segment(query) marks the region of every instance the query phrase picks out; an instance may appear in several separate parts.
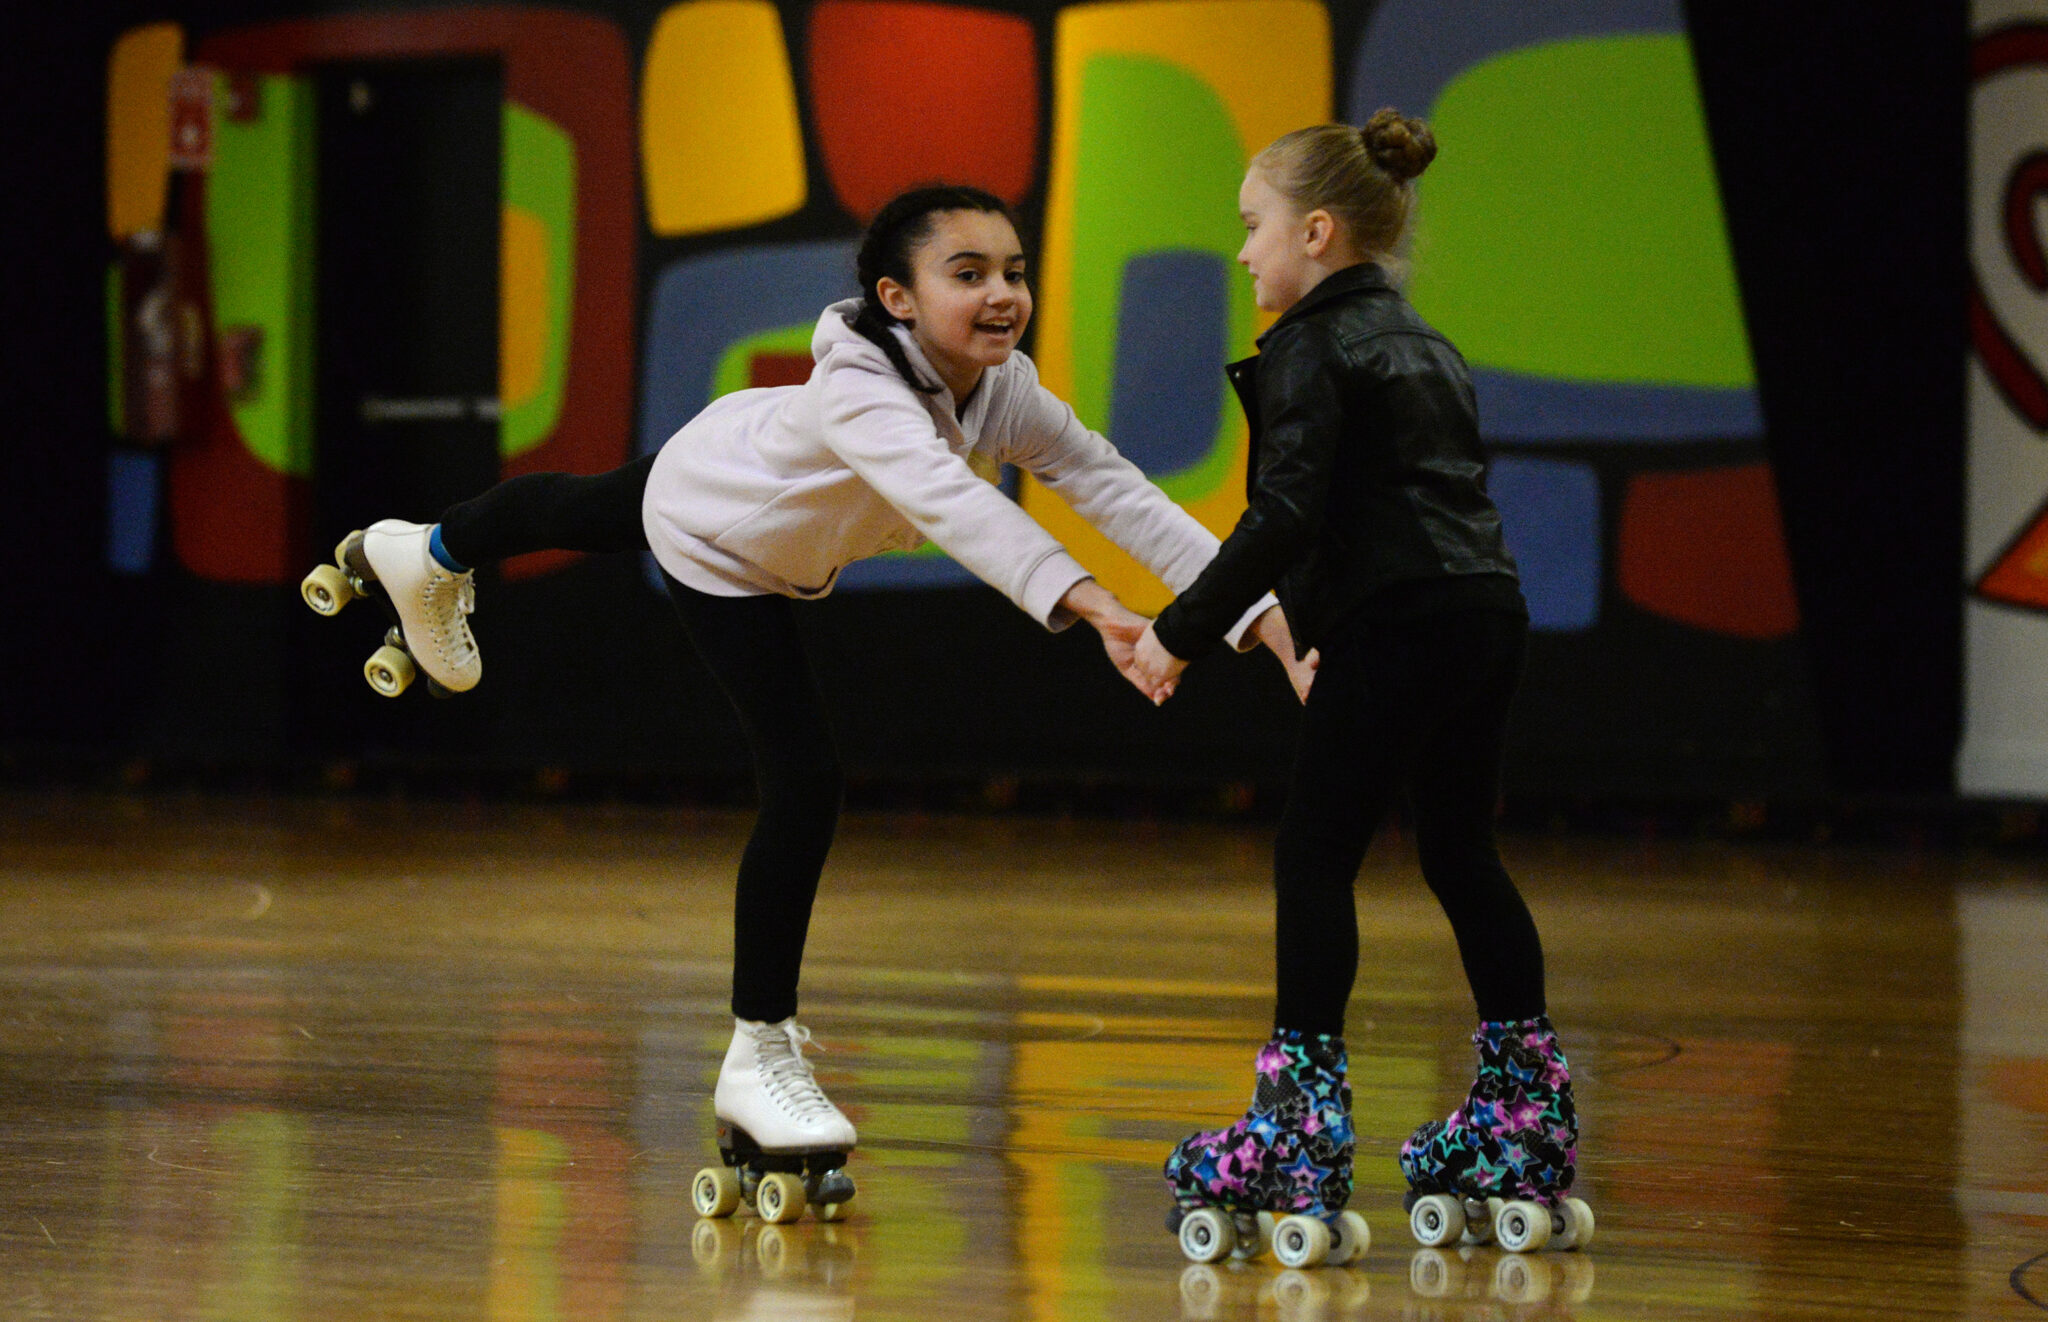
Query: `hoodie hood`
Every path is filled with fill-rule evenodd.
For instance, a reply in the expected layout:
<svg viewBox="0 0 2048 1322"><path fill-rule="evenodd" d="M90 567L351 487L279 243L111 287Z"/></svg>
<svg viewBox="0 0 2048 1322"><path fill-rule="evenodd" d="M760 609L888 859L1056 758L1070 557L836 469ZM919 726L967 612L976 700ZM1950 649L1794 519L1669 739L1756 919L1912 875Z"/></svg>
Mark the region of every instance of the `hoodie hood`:
<svg viewBox="0 0 2048 1322"><path fill-rule="evenodd" d="M813 334L811 346L814 361L822 363L833 350L873 355L874 360L891 371L895 370L880 347L851 324L861 308L861 299L853 298L832 303L822 313ZM944 387L943 381L911 334L902 325L892 325L889 330L903 349L907 359L928 384Z"/></svg>

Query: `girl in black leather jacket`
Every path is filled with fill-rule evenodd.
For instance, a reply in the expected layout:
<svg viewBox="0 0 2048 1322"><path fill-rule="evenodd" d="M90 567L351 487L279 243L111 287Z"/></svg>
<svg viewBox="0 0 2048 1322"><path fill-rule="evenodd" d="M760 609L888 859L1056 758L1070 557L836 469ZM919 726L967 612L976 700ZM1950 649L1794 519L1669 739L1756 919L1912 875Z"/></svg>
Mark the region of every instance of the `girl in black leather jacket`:
<svg viewBox="0 0 2048 1322"><path fill-rule="evenodd" d="M1184 1249L1199 1258L1249 1212L1298 1213L1323 1224L1335 1259L1351 1256L1361 1227L1342 1210L1351 1190L1352 1133L1342 1023L1359 956L1353 884L1375 827L1404 789L1411 799L1422 872L1449 917L1478 1009L1479 1076L1463 1106L1418 1130L1401 1151L1417 1236L1432 1243L1492 1198L1504 1247L1581 1242L1592 1233L1590 1211L1566 1194L1573 1178L1577 1131L1567 1066L1546 1013L1539 933L1497 853L1492 826L1509 705L1523 665L1528 615L1485 478L1472 384L1463 358L1391 285L1384 263L1403 246L1416 178L1437 150L1424 123L1382 110L1363 130L1332 124L1288 134L1254 159L1239 197L1249 236L1238 257L1250 270L1259 307L1283 314L1259 342L1261 354L1229 369L1252 428L1248 508L1212 563L1140 640L1138 662L1155 685L1170 686L1262 592L1277 592L1300 653L1319 652L1275 856L1277 1001L1274 1037L1260 1053L1253 1109L1230 1128L1191 1135L1166 1162ZM1318 1226L1291 1220L1284 1257L1313 1256Z"/></svg>

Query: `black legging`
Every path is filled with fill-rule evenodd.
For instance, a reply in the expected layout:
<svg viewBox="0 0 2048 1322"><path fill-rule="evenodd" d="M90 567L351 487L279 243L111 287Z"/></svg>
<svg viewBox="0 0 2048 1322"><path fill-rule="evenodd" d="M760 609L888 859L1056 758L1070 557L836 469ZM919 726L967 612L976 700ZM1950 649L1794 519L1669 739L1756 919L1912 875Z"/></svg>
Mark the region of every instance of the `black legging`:
<svg viewBox="0 0 2048 1322"><path fill-rule="evenodd" d="M844 780L819 689L796 628L791 599L779 596L721 597L692 589L664 573L668 591L694 649L733 704L749 746L758 789L759 811L740 865L736 888L732 1011L740 1019L775 1021L794 1015L802 956L817 886L836 828ZM601 475L534 474L515 478L449 510L442 517L442 544L455 559L472 567L539 549L614 552L648 549L640 510L653 455Z"/></svg>
<svg viewBox="0 0 2048 1322"><path fill-rule="evenodd" d="M1353 615L1320 644L1321 663L1303 717L1297 759L1275 849L1277 1027L1340 1035L1359 957L1354 882L1376 826L1404 787L1411 795L1421 869L1451 922L1481 1020L1525 1019L1545 1012L1541 944L1532 918L1498 857L1493 828L1507 715L1524 659L1527 622L1505 611L1460 610L1389 622Z"/></svg>

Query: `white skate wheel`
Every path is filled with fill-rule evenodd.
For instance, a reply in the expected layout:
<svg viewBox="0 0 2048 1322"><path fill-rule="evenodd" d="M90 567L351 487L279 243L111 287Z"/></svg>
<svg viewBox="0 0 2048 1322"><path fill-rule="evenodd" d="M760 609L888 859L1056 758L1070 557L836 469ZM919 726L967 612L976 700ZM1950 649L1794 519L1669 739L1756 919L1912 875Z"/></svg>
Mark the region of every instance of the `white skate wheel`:
<svg viewBox="0 0 2048 1322"><path fill-rule="evenodd" d="M1421 1298L1432 1299L1446 1298L1461 1293L1466 1267L1462 1260L1437 1248L1424 1248L1414 1254L1409 1265L1409 1284L1412 1293Z"/></svg>
<svg viewBox="0 0 2048 1322"><path fill-rule="evenodd" d="M1309 1272L1290 1268L1277 1274L1270 1283L1271 1296L1282 1318L1319 1316L1330 1301L1331 1291L1328 1284Z"/></svg>
<svg viewBox="0 0 2048 1322"><path fill-rule="evenodd" d="M1494 1236L1502 1249L1510 1253L1530 1253L1541 1250L1550 1238L1552 1227L1551 1215L1548 1209L1535 1202L1518 1200L1501 1203L1493 1218Z"/></svg>
<svg viewBox="0 0 2048 1322"><path fill-rule="evenodd" d="M1540 1303L1549 1298L1552 1288L1552 1269L1550 1263L1540 1258L1524 1256L1517 1253L1508 1253L1500 1256L1495 1265L1490 1292L1493 1298L1501 1302L1517 1305Z"/></svg>
<svg viewBox="0 0 2048 1322"><path fill-rule="evenodd" d="M1182 1317L1189 1322L1205 1322L1218 1316L1224 1293L1223 1283L1215 1268L1206 1264L1195 1264L1185 1268L1179 1280L1179 1291L1182 1307Z"/></svg>
<svg viewBox="0 0 2048 1322"><path fill-rule="evenodd" d="M806 1204L806 1198L801 1178L797 1175L781 1172L772 1172L763 1176L756 1190L755 1205L761 1219L772 1224L783 1224L794 1221L801 1216Z"/></svg>
<svg viewBox="0 0 2048 1322"><path fill-rule="evenodd" d="M1284 1267L1301 1268L1318 1266L1328 1258L1332 1244L1332 1237L1329 1225L1314 1217L1296 1214L1280 1218L1275 1226L1272 1242L1272 1250L1277 1261Z"/></svg>
<svg viewBox="0 0 2048 1322"><path fill-rule="evenodd" d="M732 1215L741 1203L741 1183L737 1174L731 1168L720 1166L700 1169L692 1181L691 1193L693 1206L701 1218L723 1218Z"/></svg>
<svg viewBox="0 0 2048 1322"><path fill-rule="evenodd" d="M371 687L381 695L395 698L402 694L415 678L416 670L413 660L403 649L387 644L376 651L364 665L364 674Z"/></svg>
<svg viewBox="0 0 2048 1322"><path fill-rule="evenodd" d="M1333 1228L1334 1239L1327 1261L1330 1265L1346 1265L1361 1261L1369 1248L1371 1238L1368 1224L1360 1213L1348 1210L1340 1214Z"/></svg>
<svg viewBox="0 0 2048 1322"><path fill-rule="evenodd" d="M850 1200L830 1203L812 1204L812 1211L815 1218L822 1222L836 1222L845 1219L850 1209Z"/></svg>
<svg viewBox="0 0 2048 1322"><path fill-rule="evenodd" d="M1233 1260L1248 1261L1257 1258L1270 1251L1275 1220L1273 1213L1261 1211L1247 1221L1241 1219L1235 1223L1237 1228L1237 1242L1231 1253Z"/></svg>
<svg viewBox="0 0 2048 1322"><path fill-rule="evenodd" d="M346 575L337 565L323 564L316 567L302 579L301 594L307 605L317 613L326 616L334 616L356 595Z"/></svg>
<svg viewBox="0 0 2048 1322"><path fill-rule="evenodd" d="M1595 1219L1591 1208L1582 1200L1568 1197L1555 1215L1562 1221L1562 1230L1554 1230L1549 1247L1561 1251L1583 1250L1591 1243L1595 1230Z"/></svg>
<svg viewBox="0 0 2048 1322"><path fill-rule="evenodd" d="M1433 1194L1419 1198L1410 1210L1410 1228L1416 1241L1425 1248L1436 1249L1452 1243L1463 1235L1466 1225L1465 1209L1462 1201L1453 1195Z"/></svg>
<svg viewBox="0 0 2048 1322"><path fill-rule="evenodd" d="M1182 1219L1178 1233L1179 1243L1184 1254L1192 1263L1205 1264L1216 1262L1229 1255L1236 1246L1235 1228L1227 1214L1215 1208L1200 1208L1189 1212Z"/></svg>

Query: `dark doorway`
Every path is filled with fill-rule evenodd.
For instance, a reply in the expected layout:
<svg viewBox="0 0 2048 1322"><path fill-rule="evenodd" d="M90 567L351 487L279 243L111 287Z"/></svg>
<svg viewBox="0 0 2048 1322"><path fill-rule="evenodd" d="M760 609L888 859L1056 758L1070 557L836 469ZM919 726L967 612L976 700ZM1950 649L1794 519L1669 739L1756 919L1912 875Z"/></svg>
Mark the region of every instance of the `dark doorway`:
<svg viewBox="0 0 2048 1322"><path fill-rule="evenodd" d="M447 505L491 486L499 472L498 366L503 76L497 60L422 61L322 65L315 73L317 117L316 382L312 560L328 559L344 534L383 517L430 523ZM314 745L330 752L421 749L482 714L424 710L456 707L410 693L395 701L373 695L359 673L382 628L379 610L365 602L326 622L310 641ZM342 693L349 719L331 719Z"/></svg>

